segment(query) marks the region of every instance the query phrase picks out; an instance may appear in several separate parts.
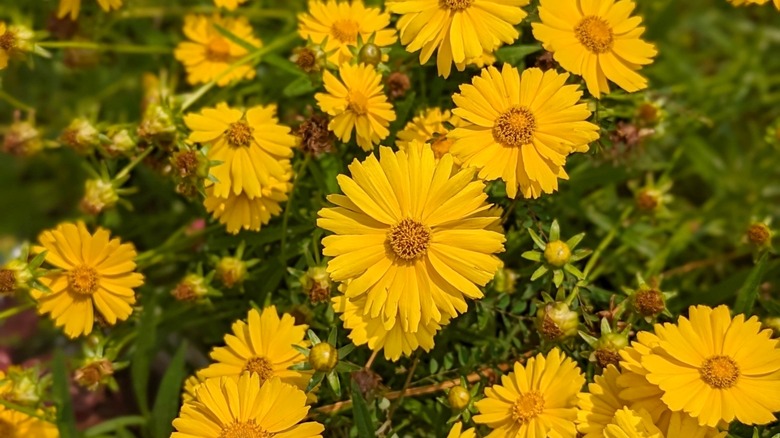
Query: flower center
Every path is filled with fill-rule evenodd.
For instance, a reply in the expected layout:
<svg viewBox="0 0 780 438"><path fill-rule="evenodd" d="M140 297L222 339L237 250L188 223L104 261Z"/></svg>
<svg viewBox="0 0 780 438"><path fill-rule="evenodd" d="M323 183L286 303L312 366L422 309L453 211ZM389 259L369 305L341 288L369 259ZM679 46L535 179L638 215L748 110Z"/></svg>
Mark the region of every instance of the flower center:
<svg viewBox="0 0 780 438"><path fill-rule="evenodd" d="M461 11L469 8L472 4L474 0L440 0L440 7L443 9L448 9L452 11Z"/></svg>
<svg viewBox="0 0 780 438"><path fill-rule="evenodd" d="M244 370L259 376L261 384L267 380L273 377L274 373L273 367L269 360L263 357L253 357L247 361Z"/></svg>
<svg viewBox="0 0 780 438"><path fill-rule="evenodd" d="M388 241L391 248L396 255L405 260L413 260L425 253L429 245L431 238L431 233L429 228L423 224L414 220L407 218L391 228L388 234Z"/></svg>
<svg viewBox="0 0 780 438"><path fill-rule="evenodd" d="M243 121L238 121L240 122L231 123L226 133L229 144L235 147L245 147L249 146L252 137L253 129Z"/></svg>
<svg viewBox="0 0 780 438"><path fill-rule="evenodd" d="M16 281L14 271L9 269L2 269L0 272L0 293L12 292L15 288Z"/></svg>
<svg viewBox="0 0 780 438"><path fill-rule="evenodd" d="M0 35L0 48L6 51L10 50L16 46L16 38L15 34L7 30L3 35Z"/></svg>
<svg viewBox="0 0 780 438"><path fill-rule="evenodd" d="M11 423L5 420L0 419L0 437L7 438L16 438L16 427Z"/></svg>
<svg viewBox="0 0 780 438"><path fill-rule="evenodd" d="M226 62L231 58L229 42L225 38L219 37L213 37L206 46L206 57L209 61L216 62Z"/></svg>
<svg viewBox="0 0 780 438"><path fill-rule="evenodd" d="M355 91L350 91L347 97L348 105L348 109L357 115L365 115L368 111L368 100L366 96L359 92Z"/></svg>
<svg viewBox="0 0 780 438"><path fill-rule="evenodd" d="M702 366L699 370L702 380L713 388L718 389L724 389L729 388L735 385L740 375L739 368L736 362L728 356L716 355L705 360Z"/></svg>
<svg viewBox="0 0 780 438"><path fill-rule="evenodd" d="M93 268L83 265L68 272L68 279L71 289L77 293L83 295L91 295L97 290L98 284L98 272Z"/></svg>
<svg viewBox="0 0 780 438"><path fill-rule="evenodd" d="M356 43L360 25L357 21L350 19L339 19L333 22L331 29L331 35L341 43Z"/></svg>
<svg viewBox="0 0 780 438"><path fill-rule="evenodd" d="M537 391L533 390L527 393L521 394L515 402L512 408L512 416L515 422L522 424L527 423L539 415L544 411L544 397Z"/></svg>
<svg viewBox="0 0 780 438"><path fill-rule="evenodd" d="M274 435L264 429L254 421L254 418L245 422L235 421L232 423L223 426L218 438L269 438Z"/></svg>
<svg viewBox="0 0 780 438"><path fill-rule="evenodd" d="M509 109L498 117L494 125L492 132L494 139L499 143L508 147L519 147L532 142L534 132L536 128L536 120L529 108L522 106L516 106Z"/></svg>
<svg viewBox="0 0 780 438"><path fill-rule="evenodd" d="M453 143L454 142L445 135L440 135L433 139L431 143L431 147L434 153L435 157L439 159L447 153L448 153Z"/></svg>
<svg viewBox="0 0 780 438"><path fill-rule="evenodd" d="M614 38L613 30L605 20L597 16L589 16L584 18L580 22L574 29L575 35L582 45L592 52L598 54L607 52L612 49Z"/></svg>

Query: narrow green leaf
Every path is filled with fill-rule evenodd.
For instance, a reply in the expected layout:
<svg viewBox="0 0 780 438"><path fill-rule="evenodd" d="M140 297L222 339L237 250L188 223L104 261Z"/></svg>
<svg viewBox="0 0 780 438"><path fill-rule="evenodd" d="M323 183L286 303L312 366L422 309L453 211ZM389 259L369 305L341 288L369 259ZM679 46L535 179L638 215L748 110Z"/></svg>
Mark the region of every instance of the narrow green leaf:
<svg viewBox="0 0 780 438"><path fill-rule="evenodd" d="M343 373L358 371L358 370L362 369L362 367L356 364L354 364L350 362L344 361L339 361L335 369L335 371L340 373L345 372Z"/></svg>
<svg viewBox="0 0 780 438"><path fill-rule="evenodd" d="M312 377L307 386L305 390L307 393L311 391L318 385L322 382L325 377L325 373L321 372L315 372L312 376Z"/></svg>
<svg viewBox="0 0 780 438"><path fill-rule="evenodd" d="M570 239L566 241L567 246L572 250L576 248L576 247L581 241L584 238L585 234L584 232L576 235L570 238Z"/></svg>
<svg viewBox="0 0 780 438"><path fill-rule="evenodd" d="M249 52L253 52L259 49L259 47L255 46L247 41L239 37L224 27L216 23L213 23L215 29L226 38L231 41L245 49Z"/></svg>
<svg viewBox="0 0 780 438"><path fill-rule="evenodd" d="M104 421L86 430L84 436L88 438L96 438L117 431L118 429L130 426L139 426L145 424L146 422L145 418L140 416L123 416Z"/></svg>
<svg viewBox="0 0 780 438"><path fill-rule="evenodd" d="M521 45L502 47L495 52L496 57L499 61L508 63L515 66L523 61L525 57L541 50L541 44L529 44L527 45Z"/></svg>
<svg viewBox="0 0 780 438"><path fill-rule="evenodd" d="M522 258L533 261L540 262L541 260L542 255L543 254L538 251L526 251L521 254Z"/></svg>
<svg viewBox="0 0 780 438"><path fill-rule="evenodd" d="M549 240L552 241L556 241L560 240L560 227L557 221L558 220L553 220L553 221L550 228Z"/></svg>
<svg viewBox="0 0 780 438"><path fill-rule="evenodd" d="M137 329L138 335L135 345L135 350L131 362L131 373L133 389L141 412L145 417L149 415L148 385L151 363L154 353L154 348L156 340L156 330L157 320L154 310L155 306L154 299L150 298L147 303L144 303L144 310L140 318L140 322ZM152 297L155 295L149 294L147 295Z"/></svg>
<svg viewBox="0 0 780 438"><path fill-rule="evenodd" d="M570 264L566 264L564 267L564 271L565 270L581 280L585 278L585 277L584 273L574 266Z"/></svg>
<svg viewBox="0 0 780 438"><path fill-rule="evenodd" d="M318 344L322 342L318 336L310 329L308 331L308 336L312 343L314 345Z"/></svg>
<svg viewBox="0 0 780 438"><path fill-rule="evenodd" d="M316 90L317 88L309 77L304 76L297 78L288 84L283 90L284 96L289 97L295 97L304 95L309 94Z"/></svg>
<svg viewBox="0 0 780 438"><path fill-rule="evenodd" d="M339 360L342 360L354 350L355 346L354 344L350 343L338 349L338 356Z"/></svg>
<svg viewBox="0 0 780 438"><path fill-rule="evenodd" d="M743 313L749 316L752 312L756 298L758 294L761 282L766 270L769 257L769 253L764 253L749 274L745 282L737 293L737 298L734 307L735 314Z"/></svg>
<svg viewBox="0 0 780 438"><path fill-rule="evenodd" d="M341 397L341 389L339 377L336 372L329 372L326 377L330 387L334 391L335 395L339 398Z"/></svg>
<svg viewBox="0 0 780 438"><path fill-rule="evenodd" d="M292 344L291 346L300 353L306 357L308 357L310 353L310 351L309 349L296 344Z"/></svg>
<svg viewBox="0 0 780 438"><path fill-rule="evenodd" d="M548 269L546 266L542 265L533 273L530 279L532 281L534 281L542 276L547 273Z"/></svg>
<svg viewBox="0 0 780 438"><path fill-rule="evenodd" d="M306 73L299 68L298 68L296 64L287 59L280 56L276 54L271 53L264 57L264 62L281 70L294 75L297 77L306 76Z"/></svg>
<svg viewBox="0 0 780 438"><path fill-rule="evenodd" d="M534 230L530 228L527 229L531 238L537 246L538 248L542 250L542 251L546 249L546 244Z"/></svg>
<svg viewBox="0 0 780 438"><path fill-rule="evenodd" d="M353 379L351 382L351 397L353 404L353 412L355 421L358 431L358 436L363 437L371 437L375 435L375 428L372 417L369 411L368 406L361 393L356 381Z"/></svg>
<svg viewBox="0 0 780 438"><path fill-rule="evenodd" d="M327 342L332 346L335 346L337 343L337 327L334 326L330 333L329 333Z"/></svg>
<svg viewBox="0 0 780 438"><path fill-rule="evenodd" d="M176 417L179 406L179 399L183 382L186 376L185 369L185 355L187 348L187 344L185 340L180 346L169 364L161 382L155 399L151 427L153 437L168 437L172 432L172 421Z"/></svg>
<svg viewBox="0 0 780 438"><path fill-rule="evenodd" d="M57 350L52 363L52 372L53 378L52 389L52 393L56 406L57 418L56 422L61 438L77 438L81 436L76 427L76 422L72 405L71 400L69 380L69 373L65 361L65 357L61 350Z"/></svg>

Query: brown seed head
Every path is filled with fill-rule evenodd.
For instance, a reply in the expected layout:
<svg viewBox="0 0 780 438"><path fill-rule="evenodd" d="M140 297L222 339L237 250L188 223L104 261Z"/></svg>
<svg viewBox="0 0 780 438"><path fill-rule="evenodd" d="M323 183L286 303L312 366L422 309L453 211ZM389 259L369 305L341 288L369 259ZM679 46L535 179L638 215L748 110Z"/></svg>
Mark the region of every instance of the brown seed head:
<svg viewBox="0 0 780 438"><path fill-rule="evenodd" d="M404 96L411 86L410 78L407 74L400 72L392 72L387 79L387 88L390 99L394 100Z"/></svg>

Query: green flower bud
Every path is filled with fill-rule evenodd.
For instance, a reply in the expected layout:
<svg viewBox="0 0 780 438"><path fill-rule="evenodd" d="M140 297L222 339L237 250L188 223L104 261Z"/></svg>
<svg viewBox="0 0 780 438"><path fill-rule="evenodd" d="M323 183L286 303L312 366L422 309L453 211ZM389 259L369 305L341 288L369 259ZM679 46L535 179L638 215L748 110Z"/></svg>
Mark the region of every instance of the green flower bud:
<svg viewBox="0 0 780 438"><path fill-rule="evenodd" d="M569 261L571 257L571 251L568 245L564 242L560 240L548 242L544 251L544 257L548 264L558 268L565 266Z"/></svg>
<svg viewBox="0 0 780 438"><path fill-rule="evenodd" d="M448 394L448 401L453 410L458 411L462 411L468 406L471 399L471 396L468 390L462 386L456 386L451 388Z"/></svg>
<svg viewBox="0 0 780 438"><path fill-rule="evenodd" d="M338 352L335 347L326 342L322 342L313 346L309 355L309 362L312 368L316 371L325 372L329 372L334 369L338 362Z"/></svg>

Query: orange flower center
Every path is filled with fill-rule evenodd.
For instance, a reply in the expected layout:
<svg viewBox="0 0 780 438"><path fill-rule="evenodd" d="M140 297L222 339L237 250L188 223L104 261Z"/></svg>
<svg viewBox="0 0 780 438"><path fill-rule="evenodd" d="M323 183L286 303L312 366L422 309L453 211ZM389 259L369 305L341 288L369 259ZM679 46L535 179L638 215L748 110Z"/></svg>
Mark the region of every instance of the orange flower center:
<svg viewBox="0 0 780 438"><path fill-rule="evenodd" d="M249 146L252 137L253 129L245 121L238 121L240 122L231 123L226 133L229 144L235 147L245 147Z"/></svg>
<svg viewBox="0 0 780 438"><path fill-rule="evenodd" d="M218 438L269 438L273 436L273 434L267 431L257 424L255 420L252 419L245 422L235 421L232 423L223 426Z"/></svg>
<svg viewBox="0 0 780 438"><path fill-rule="evenodd" d="M92 295L97 290L98 284L98 272L93 268L83 265L68 272L68 279L71 289L77 293L83 295Z"/></svg>
<svg viewBox="0 0 780 438"><path fill-rule="evenodd" d="M6 420L0 419L0 437L7 438L16 438L16 426Z"/></svg>
<svg viewBox="0 0 780 438"><path fill-rule="evenodd" d="M6 31L4 34L0 35L0 48L6 51L10 51L12 49L16 46L16 35L10 31Z"/></svg>
<svg viewBox="0 0 780 438"><path fill-rule="evenodd" d="M388 242L393 252L399 257L405 260L413 260L426 253L431 239L431 232L429 228L423 224L414 220L407 218L391 228L388 234Z"/></svg>
<svg viewBox="0 0 780 438"><path fill-rule="evenodd" d="M610 51L613 45L614 37L613 31L609 24L603 19L597 16L589 16L582 19L578 25L574 29L575 35L582 45L592 52L598 54L604 53Z"/></svg>
<svg viewBox="0 0 780 438"><path fill-rule="evenodd" d="M360 25L358 22L352 19L339 19L335 21L331 27L331 35L337 40L342 43L356 43Z"/></svg>
<svg viewBox="0 0 780 438"><path fill-rule="evenodd" d="M360 92L354 91L350 91L347 97L348 105L348 109L357 115L365 115L368 111L368 98Z"/></svg>
<svg viewBox="0 0 780 438"><path fill-rule="evenodd" d="M206 57L209 61L216 62L226 62L231 58L229 42L225 38L219 37L213 37L206 46Z"/></svg>
<svg viewBox="0 0 780 438"><path fill-rule="evenodd" d="M274 373L273 367L271 363L267 358L261 357L253 357L246 362L245 366L243 371L247 371L253 374L257 374L259 376L261 383L273 377Z"/></svg>
<svg viewBox="0 0 780 438"><path fill-rule="evenodd" d="M433 151L436 158L440 158L447 153L448 153L453 143L454 142L445 135L441 135L434 138L431 143L431 147Z"/></svg>
<svg viewBox="0 0 780 438"><path fill-rule="evenodd" d="M718 389L724 389L732 387L736 384L740 374L738 365L731 357L720 355L715 355L705 360L699 371L703 381L713 388Z"/></svg>
<svg viewBox="0 0 780 438"><path fill-rule="evenodd" d="M452 11L461 11L469 8L472 4L474 0L440 0L440 7L443 9L448 9Z"/></svg>
<svg viewBox="0 0 780 438"><path fill-rule="evenodd" d="M530 109L524 106L513 106L503 113L496 119L492 132L494 139L499 143L508 147L519 147L532 142L534 133L536 128L536 120Z"/></svg>
<svg viewBox="0 0 780 438"><path fill-rule="evenodd" d="M0 293L11 292L15 290L16 280L14 271L9 269L0 269Z"/></svg>
<svg viewBox="0 0 780 438"><path fill-rule="evenodd" d="M537 391L533 390L527 393L521 394L515 402L512 408L512 416L515 422L522 424L528 423L534 418L541 414L544 410L544 397Z"/></svg>

